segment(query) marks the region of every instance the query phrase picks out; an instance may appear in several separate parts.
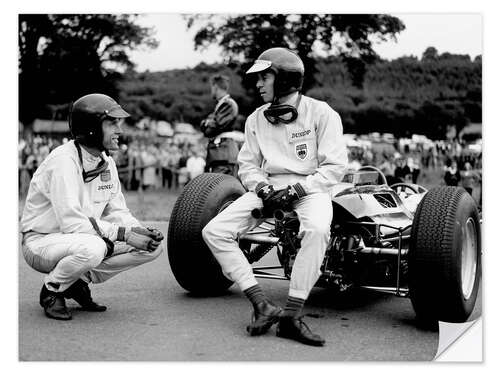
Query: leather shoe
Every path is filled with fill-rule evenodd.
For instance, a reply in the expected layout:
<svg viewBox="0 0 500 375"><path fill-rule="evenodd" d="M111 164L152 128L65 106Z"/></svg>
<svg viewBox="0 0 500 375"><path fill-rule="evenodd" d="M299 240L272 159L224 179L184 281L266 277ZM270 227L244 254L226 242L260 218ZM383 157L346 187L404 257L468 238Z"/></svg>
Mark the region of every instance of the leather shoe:
<svg viewBox="0 0 500 375"><path fill-rule="evenodd" d="M322 346L325 344L325 340L320 336L316 334L312 333L308 326L303 322L301 318L298 318L286 316L287 317L281 317L277 326L276 335L279 337L291 339L302 343L307 345L316 346Z"/></svg>
<svg viewBox="0 0 500 375"><path fill-rule="evenodd" d="M41 289L40 296L40 305L44 308L45 314L48 318L59 320L68 320L72 319L71 313L67 309L63 295L60 293L53 292L47 289L45 283Z"/></svg>
<svg viewBox="0 0 500 375"><path fill-rule="evenodd" d="M282 312L282 309L266 299L254 306L254 312L253 312L251 324L247 326L247 332L252 336L261 335L267 332L272 325L278 322L280 316Z"/></svg>
<svg viewBox="0 0 500 375"><path fill-rule="evenodd" d="M87 283L81 279L77 279L64 293L64 297L70 299L70 298L74 299L77 303L81 305L81 310L95 312L102 312L106 310L106 306L100 305L94 302L91 296L91 293Z"/></svg>

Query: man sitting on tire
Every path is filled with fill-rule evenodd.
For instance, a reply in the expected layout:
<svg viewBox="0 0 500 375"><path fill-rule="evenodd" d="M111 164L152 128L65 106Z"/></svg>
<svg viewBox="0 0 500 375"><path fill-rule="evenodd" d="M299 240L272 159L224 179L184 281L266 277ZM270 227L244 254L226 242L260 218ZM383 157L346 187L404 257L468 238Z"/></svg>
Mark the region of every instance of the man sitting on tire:
<svg viewBox="0 0 500 375"><path fill-rule="evenodd" d="M238 285L254 306L254 318L246 330L252 335L264 334L274 323L278 323L277 336L292 339L309 345L324 346L324 339L310 331L300 317L301 310L320 274L320 268L329 239L332 209L329 191L332 186L341 181L347 166L347 150L343 139L341 118L327 103L300 94L304 72L303 61L293 52L284 48L271 48L261 54L246 74L257 74L256 86L266 104L260 107L248 117L245 127L245 142L238 156L240 179L248 191L208 223L202 231L203 238L220 264L224 274ZM269 216L275 209L296 210L300 221L301 247L293 265L288 298L284 311L266 298L255 278L250 265L236 242L238 234L252 229L260 223L249 214L256 208L262 208Z"/></svg>
<svg viewBox="0 0 500 375"><path fill-rule="evenodd" d="M90 94L79 99L72 105L69 118L69 127L74 139L53 150L39 167L31 181L21 221L23 255L27 263L37 271L47 274L40 294L40 303L49 319L70 320L72 316L65 303L65 299L73 299L81 305L82 310L99 312L107 309L93 301L88 283L101 283L121 272L156 259L163 249L159 246L164 236L157 230L143 227L126 206L114 160L107 152L119 150L118 138L121 133L121 120L129 116L115 100L103 94Z"/></svg>

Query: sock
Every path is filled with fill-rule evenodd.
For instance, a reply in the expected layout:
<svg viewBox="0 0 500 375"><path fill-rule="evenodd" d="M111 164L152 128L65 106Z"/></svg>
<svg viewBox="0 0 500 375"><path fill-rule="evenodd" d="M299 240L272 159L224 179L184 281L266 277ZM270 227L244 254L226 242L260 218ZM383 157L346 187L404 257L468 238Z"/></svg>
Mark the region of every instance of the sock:
<svg viewBox="0 0 500 375"><path fill-rule="evenodd" d="M244 290L243 292L245 295L250 301L254 306L260 302L266 300L265 296L259 284L257 284L253 286Z"/></svg>
<svg viewBox="0 0 500 375"><path fill-rule="evenodd" d="M306 300L298 298L289 296L288 296L285 308L283 315L284 316L297 318L300 314Z"/></svg>

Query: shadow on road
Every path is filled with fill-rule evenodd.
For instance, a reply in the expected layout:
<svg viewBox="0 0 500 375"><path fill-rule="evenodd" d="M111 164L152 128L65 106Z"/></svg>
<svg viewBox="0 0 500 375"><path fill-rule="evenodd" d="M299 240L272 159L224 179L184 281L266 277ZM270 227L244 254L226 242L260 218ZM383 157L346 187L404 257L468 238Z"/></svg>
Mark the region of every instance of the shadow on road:
<svg viewBox="0 0 500 375"><path fill-rule="evenodd" d="M374 291L359 289L352 289L352 290L340 293L330 289L322 288L315 288L311 293L307 302L307 304L313 307L320 307L338 310L355 310L359 308L365 309L366 307L383 302L392 297L386 294L374 292Z"/></svg>

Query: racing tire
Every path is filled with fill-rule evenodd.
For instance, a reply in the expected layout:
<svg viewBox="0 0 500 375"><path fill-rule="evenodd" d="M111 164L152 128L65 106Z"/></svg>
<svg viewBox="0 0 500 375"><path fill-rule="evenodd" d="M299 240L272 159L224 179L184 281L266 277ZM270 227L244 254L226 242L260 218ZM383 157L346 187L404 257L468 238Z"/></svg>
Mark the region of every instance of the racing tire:
<svg viewBox="0 0 500 375"><path fill-rule="evenodd" d="M181 287L192 293L202 295L214 295L221 294L234 283L223 275L221 267L202 238L202 230L208 222L233 201L245 193L245 189L237 179L229 175L213 173L204 173L195 178L186 185L175 204L170 218L167 243L169 263L174 276Z"/></svg>
<svg viewBox="0 0 500 375"><path fill-rule="evenodd" d="M467 321L475 306L481 277L481 230L478 212L475 202L463 188L447 187L440 187L429 190L417 207L412 227L408 257L408 283L410 299L419 321L424 326L436 328L438 321L458 323Z"/></svg>

